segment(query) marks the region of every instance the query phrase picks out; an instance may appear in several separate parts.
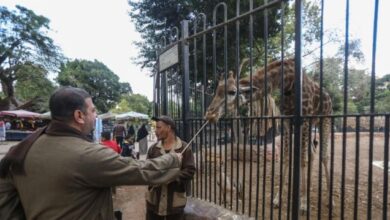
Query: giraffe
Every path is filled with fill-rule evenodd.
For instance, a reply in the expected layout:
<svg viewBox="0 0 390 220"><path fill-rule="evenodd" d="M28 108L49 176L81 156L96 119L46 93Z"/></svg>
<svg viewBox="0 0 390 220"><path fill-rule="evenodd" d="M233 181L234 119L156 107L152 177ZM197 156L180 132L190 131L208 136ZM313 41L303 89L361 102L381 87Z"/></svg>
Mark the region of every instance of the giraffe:
<svg viewBox="0 0 390 220"><path fill-rule="evenodd" d="M224 77L221 77L218 83L215 94L211 102L208 107L205 115L205 119L213 123L218 122L219 118L228 112L233 113L233 115L237 115L236 102L236 98L239 98L239 105L243 104L244 97L237 89L236 78L234 72L230 71L227 77L226 84ZM275 102L271 95L268 95L266 98L268 108L266 110L263 105L263 98L258 99L253 106L253 115L259 115L263 113L268 116L279 115L279 109L276 107ZM268 130L272 127L271 123L263 121L262 125L259 132L260 136L264 136ZM226 100L226 108L227 112L225 112L225 98ZM256 130L257 126L250 125L255 128L252 130ZM226 86L226 92L224 91ZM244 103L247 104L247 102ZM267 112L264 111L267 110Z"/></svg>
<svg viewBox="0 0 390 220"><path fill-rule="evenodd" d="M216 89L215 94L211 102L208 107L204 118L210 122L214 123L218 121L220 117L228 112L236 113L236 107L235 109L237 93L238 91L236 85L236 81L234 73L230 71L227 77L226 84L225 79L221 76ZM225 112L225 99L226 101L226 106L227 112ZM224 91L226 86L226 92ZM225 92L227 96L225 98Z"/></svg>
<svg viewBox="0 0 390 220"><path fill-rule="evenodd" d="M267 65L267 71L265 74L265 68L261 68L252 75L252 79L249 76L244 78L239 81L239 94L236 85L234 75L231 71L226 82L227 96L227 109L230 110L235 107L234 101L237 96L240 96L240 105L247 104L250 100L250 94L252 97L252 103L262 99L266 94L270 95L274 90L281 88L281 73L283 64L283 76L284 86L283 90L285 98L283 108L284 110L283 115L293 115L295 111L294 101L295 97L294 83L295 77L295 64L294 59L288 59L283 61L275 61ZM332 104L331 99L327 92L323 91L322 96L322 107L320 110L320 89L318 84L303 74L302 81L302 112L303 116L318 115L332 115ZM301 179L302 191L300 209L302 213L307 212L307 187L310 189L306 184L307 182L306 178L311 178L311 169L306 177L307 159L310 133L310 121L306 118L302 123L301 156ZM330 118L325 117L320 127L320 122L318 119L311 120L312 125L320 128L320 137L322 145L320 154L325 173L328 192L330 192L330 183L328 165L328 141L330 130ZM216 92L216 94L207 111L205 117L209 121L213 122L217 121L224 112L225 88L225 82L220 79ZM286 119L284 123L283 146L283 151L284 155L282 163L283 163L283 173L280 188L284 185L289 163L289 159L288 155L290 143L290 127ZM273 199L273 204L276 208L280 206L279 190ZM314 149L310 144L310 167L312 168ZM266 74L267 82L266 89L264 83ZM249 84L252 80L252 86Z"/></svg>

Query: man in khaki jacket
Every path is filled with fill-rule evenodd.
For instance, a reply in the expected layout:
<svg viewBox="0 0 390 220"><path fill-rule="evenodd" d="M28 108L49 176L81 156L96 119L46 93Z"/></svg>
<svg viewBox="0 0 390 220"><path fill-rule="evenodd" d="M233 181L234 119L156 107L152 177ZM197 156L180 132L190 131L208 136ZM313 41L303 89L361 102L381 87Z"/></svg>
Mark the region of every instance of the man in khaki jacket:
<svg viewBox="0 0 390 220"><path fill-rule="evenodd" d="M140 161L135 160L130 157L124 158L113 151L101 145L88 141L87 135L93 130L96 116L96 109L89 94L85 90L69 87L64 87L56 91L51 97L49 103L52 117L52 121L47 128L38 130L9 151L0 163L0 219L32 219L41 220L61 219L70 220L81 219L86 220L93 219L114 220L112 197L110 187L122 185L131 185L162 184L177 178L180 173L181 159L180 155L173 153L152 160ZM20 215L20 211L24 211L24 216Z"/></svg>
<svg viewBox="0 0 390 220"><path fill-rule="evenodd" d="M147 154L147 158L159 158L171 153L182 153L182 159L181 172L177 179L168 183L160 184L149 185L146 199L147 207L146 220L180 220L184 219L184 210L187 201L186 194L190 189L190 180L192 179L196 169L195 166L193 154L191 148L187 148L184 152L182 152L187 144L178 137L176 135L175 123L170 116L161 115L163 116L151 118L157 122L156 127L156 135L159 141L150 147Z"/></svg>

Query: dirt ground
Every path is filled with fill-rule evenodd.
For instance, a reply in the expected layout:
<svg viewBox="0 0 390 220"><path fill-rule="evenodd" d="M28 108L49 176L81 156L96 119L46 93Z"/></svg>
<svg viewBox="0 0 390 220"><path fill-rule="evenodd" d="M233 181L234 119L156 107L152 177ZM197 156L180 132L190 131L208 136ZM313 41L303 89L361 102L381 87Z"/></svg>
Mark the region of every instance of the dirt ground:
<svg viewBox="0 0 390 220"><path fill-rule="evenodd" d="M117 187L116 192L113 199L114 201L114 210L121 210L123 214L122 219L125 220L138 220L145 219L146 212L145 207L145 195L147 188L146 186L120 186L122 187Z"/></svg>
<svg viewBox="0 0 390 220"><path fill-rule="evenodd" d="M342 159L343 157L343 136L339 133L335 133L334 144L334 151L329 145L329 169L331 169L332 187L332 195L334 203L331 215L334 219L354 219L354 214L359 219L367 219L368 194L369 152L369 134L361 132L358 139L354 133L348 133L346 138L345 151L344 182L342 181L343 167ZM286 210L291 210L291 203L287 202L288 188L287 180L284 186L284 191L282 195L282 209L273 208L272 203L272 199L279 190L279 186L280 166L278 161L260 159L259 163L255 162L250 163L250 158L246 157L245 167L242 161L238 163L229 159L228 158L226 174L235 182L237 181L237 164L239 168L239 179L241 183L243 182L244 197L242 201L236 199L233 192L233 203L231 201L231 194L229 190L226 193L227 202L225 206L229 208L232 203L232 210L237 210L241 213L251 216L256 216L260 218L271 219L271 214L273 218L279 219L279 213L282 219L287 219ZM309 198L310 210L307 215L312 219L328 219L330 210L328 209L329 200L324 169L322 169L322 178L319 182L319 150L317 150L313 165L313 175L311 181L312 185ZM223 198L225 193L216 183L220 182L219 170L224 170L224 166L216 166L210 165L211 172L200 174L195 179L195 183L200 183L194 187L194 195L224 206ZM384 180L384 170L372 165L372 219L382 219L382 214L383 206L387 205L387 217L390 217L390 205L388 204L383 204ZM378 133L374 135L373 148L373 161L384 161L384 137L383 133ZM344 184L344 196L342 201L342 184ZM354 178L356 174L355 169L358 169L358 178ZM344 213L340 212L342 204L344 207ZM359 147L356 147L356 140L359 140ZM217 176L214 175L214 168L217 172ZM219 151L219 147L217 147L217 155ZM355 188L355 180L358 184ZM255 185L258 179L259 184ZM390 198L387 194L388 202ZM213 148L212 153L216 152Z"/></svg>
<svg viewBox="0 0 390 220"><path fill-rule="evenodd" d="M271 214L274 219L278 219L279 211L282 219L287 219L286 210L291 209L291 204L287 203L288 183L285 184L282 196L282 209L272 208L272 198L279 189L279 179L280 171L279 162L261 159L257 162L250 163L250 158L247 158L246 163L228 160L226 164L226 169L227 178L231 178L236 181L236 172L238 164L240 181L243 182L244 196L242 201L237 200L233 192L233 203L229 190L225 193L216 182L223 182L224 178L220 181L221 175L214 175L214 167L210 165L212 173L201 173L199 169L194 179L193 190L193 196L225 206L222 198L226 195L226 207L244 214L260 218L271 219ZM369 152L369 133L360 133L358 139L354 133L347 133L345 149L345 173L344 183L342 179L343 169L343 149L342 145L343 135L336 132L334 142L334 151L329 145L329 166L331 170L332 184L332 195L334 203L332 210L331 217L335 219L354 219L355 213L357 219L367 219L368 190ZM144 219L145 213L145 196L146 186L123 186L117 188L117 193L114 199L114 206L122 210L124 220L138 219ZM313 166L312 186L310 192L310 211L307 215L312 219L329 219L329 214L328 201L329 201L324 170L322 168L322 178L319 182L319 161L317 152ZM390 218L390 204L383 204L384 180L384 170L372 165L372 219L382 219L384 205L387 205L387 217ZM384 161L384 133L378 133L374 135L373 161ZM215 167L217 172L224 169L224 165ZM342 201L342 183L344 186L344 198ZM343 204L344 212L342 217L341 208ZM356 144L357 139L360 143L358 148ZM355 169L359 169L356 175ZM354 182L358 183L356 188ZM321 184L321 191L318 189ZM389 194L387 200L390 201ZM259 184L256 183L259 178Z"/></svg>

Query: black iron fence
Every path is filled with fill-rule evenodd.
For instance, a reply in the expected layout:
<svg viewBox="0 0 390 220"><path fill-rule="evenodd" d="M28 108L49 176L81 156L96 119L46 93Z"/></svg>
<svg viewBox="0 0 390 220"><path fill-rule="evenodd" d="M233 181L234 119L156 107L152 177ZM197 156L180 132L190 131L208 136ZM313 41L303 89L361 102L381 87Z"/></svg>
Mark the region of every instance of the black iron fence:
<svg viewBox="0 0 390 220"><path fill-rule="evenodd" d="M155 76L154 113L171 115L178 124L180 136L188 142L207 120L211 121L194 141L192 147L195 156L197 172L192 182L192 196L208 201L257 219L296 219L300 218L315 219L386 219L390 216L388 199L389 153L389 127L390 109L378 111L377 106L379 101L376 70L376 59L378 15L379 1L372 1L373 8L372 29L367 31L372 32L371 64L364 74L368 90L360 97L354 91L359 89L353 80L357 72L352 58L355 49L350 38L349 27L350 0L342 3L345 7L343 38L334 39L326 38L324 27L324 1L242 1L219 2L212 11L190 15L192 21L183 20L180 28L172 28L163 39ZM327 51L327 44L333 41L340 46L342 53L333 57ZM332 74L338 70L342 72L336 78Z"/></svg>

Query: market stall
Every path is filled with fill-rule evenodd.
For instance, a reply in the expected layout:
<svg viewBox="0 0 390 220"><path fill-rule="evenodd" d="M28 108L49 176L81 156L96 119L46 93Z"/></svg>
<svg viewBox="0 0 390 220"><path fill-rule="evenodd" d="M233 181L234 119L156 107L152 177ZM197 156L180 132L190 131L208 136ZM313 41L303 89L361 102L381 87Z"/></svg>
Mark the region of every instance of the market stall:
<svg viewBox="0 0 390 220"><path fill-rule="evenodd" d="M9 110L5 111L0 111L0 119L5 123L6 129L6 141L18 141L23 139L34 131L38 128L44 126L45 122L40 118L41 114L24 110Z"/></svg>

